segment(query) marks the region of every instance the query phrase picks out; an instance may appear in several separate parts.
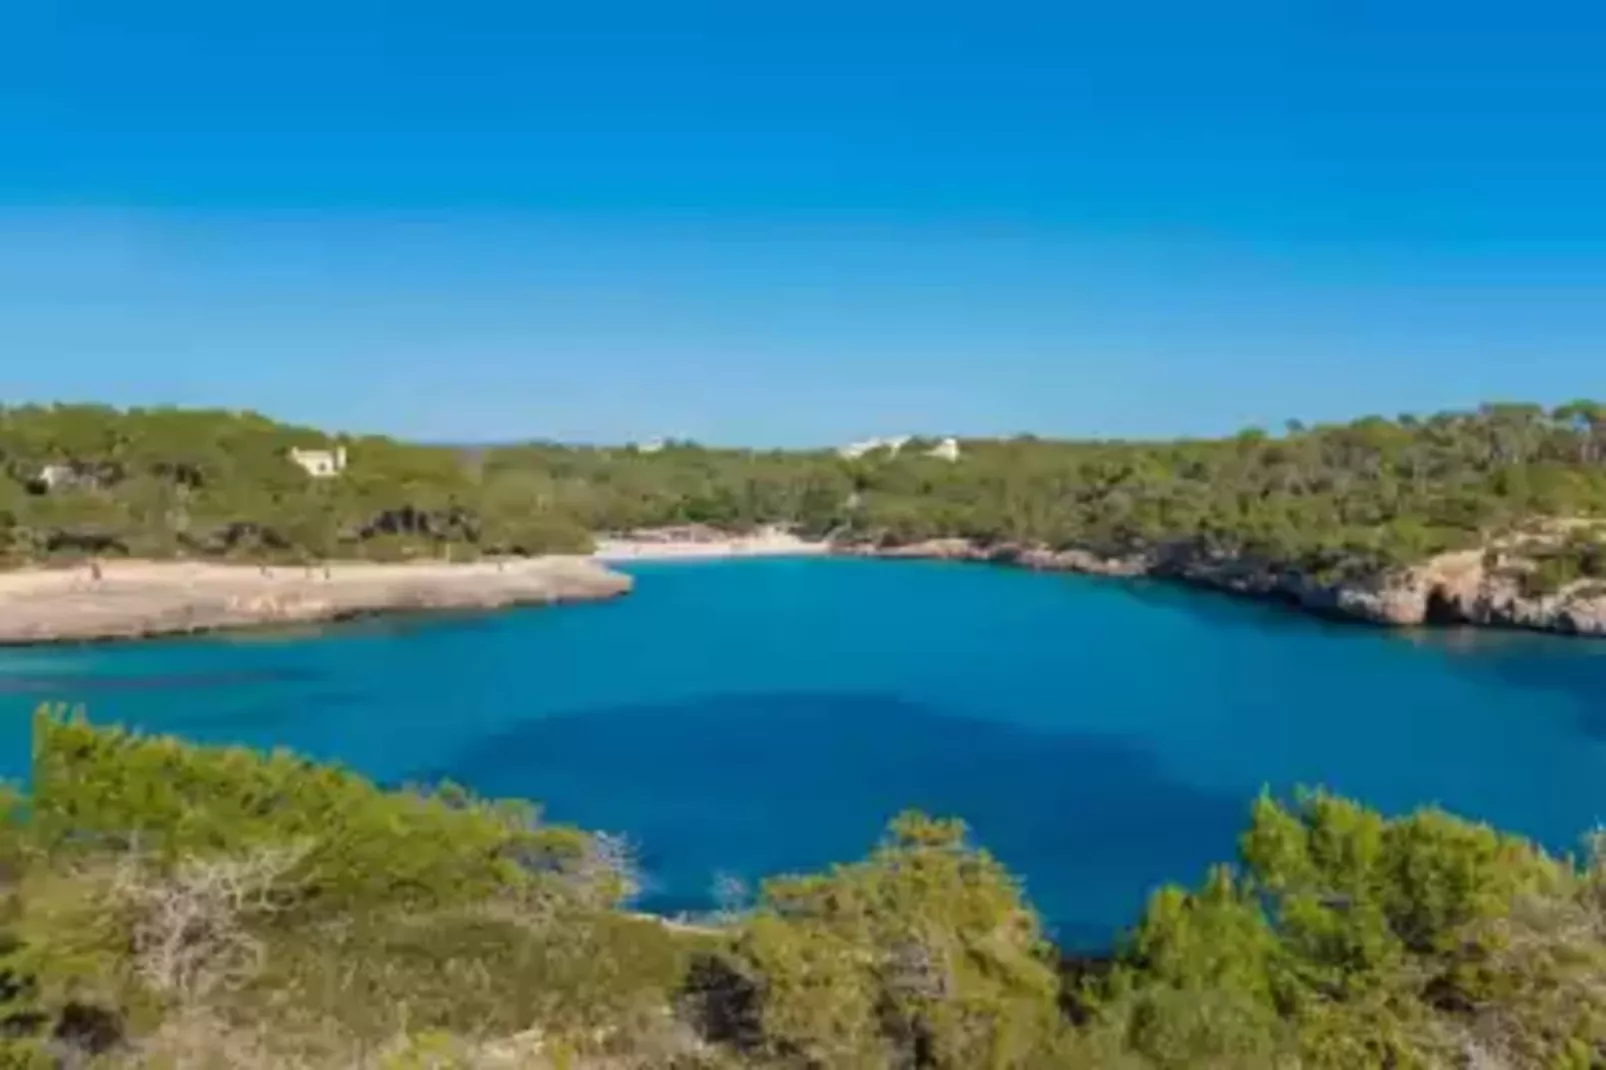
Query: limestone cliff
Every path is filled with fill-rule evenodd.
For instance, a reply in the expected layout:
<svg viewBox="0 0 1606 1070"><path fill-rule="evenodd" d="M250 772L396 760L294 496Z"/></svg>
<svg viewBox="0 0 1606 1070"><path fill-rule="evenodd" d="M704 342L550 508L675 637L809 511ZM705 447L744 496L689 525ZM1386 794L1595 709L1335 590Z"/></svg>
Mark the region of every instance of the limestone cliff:
<svg viewBox="0 0 1606 1070"><path fill-rule="evenodd" d="M1543 555L1583 528L1597 531L1597 525L1580 521L1548 521L1489 541L1481 548L1437 555L1411 567L1356 580L1324 581L1301 572L1248 556L1206 553L1190 547L1161 549L1123 556L1108 556L1077 548L1059 550L1019 544L980 546L961 539L938 539L891 547L848 546L845 551L883 557L933 558L998 563L1034 569L1129 577L1144 576L1173 579L1249 596L1276 599L1316 613L1385 625L1462 624L1542 630L1577 635L1606 636L1606 582L1590 577L1574 578L1542 592L1526 581Z"/></svg>

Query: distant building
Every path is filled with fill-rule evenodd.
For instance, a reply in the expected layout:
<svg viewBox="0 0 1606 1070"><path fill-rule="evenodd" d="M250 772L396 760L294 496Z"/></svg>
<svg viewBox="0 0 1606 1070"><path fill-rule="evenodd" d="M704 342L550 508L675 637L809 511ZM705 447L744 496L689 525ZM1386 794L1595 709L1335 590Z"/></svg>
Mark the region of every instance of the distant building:
<svg viewBox="0 0 1606 1070"><path fill-rule="evenodd" d="M848 459L855 459L879 449L886 449L891 456L896 456L903 446L909 442L912 436L904 435L894 437L874 438L842 446L838 450L839 455Z"/></svg>
<svg viewBox="0 0 1606 1070"><path fill-rule="evenodd" d="M914 436L908 435L872 438L839 447L838 454L847 459L856 459L878 450L886 450L889 456L897 456L902 449L911 442ZM957 461L961 455L957 438L948 437L941 440L933 447L924 451L924 455L949 461Z"/></svg>
<svg viewBox="0 0 1606 1070"><path fill-rule="evenodd" d="M53 463L42 466L35 481L51 491L76 482L76 474L73 468L69 464Z"/></svg>
<svg viewBox="0 0 1606 1070"><path fill-rule="evenodd" d="M329 478L340 474L345 469L347 462L347 455L345 446L339 446L332 450L317 450L293 448L289 451L289 459L301 467L313 478Z"/></svg>
<svg viewBox="0 0 1606 1070"><path fill-rule="evenodd" d="M26 481L31 492L40 494L69 489L103 489L117 482L123 474L120 466L114 462L90 462L68 461L48 463L40 467L32 477Z"/></svg>
<svg viewBox="0 0 1606 1070"><path fill-rule="evenodd" d="M650 454L660 452L665 449L667 444L663 438L652 438L635 446L637 452Z"/></svg>

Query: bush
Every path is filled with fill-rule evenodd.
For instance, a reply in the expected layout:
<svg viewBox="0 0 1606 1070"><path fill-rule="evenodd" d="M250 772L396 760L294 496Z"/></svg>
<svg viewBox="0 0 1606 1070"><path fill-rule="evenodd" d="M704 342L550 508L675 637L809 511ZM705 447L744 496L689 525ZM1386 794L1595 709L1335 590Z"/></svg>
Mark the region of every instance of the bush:
<svg viewBox="0 0 1606 1070"><path fill-rule="evenodd" d="M1585 914L1602 923L1577 872L1523 841L1430 809L1392 820L1341 798L1314 792L1290 807L1262 797L1242 842L1242 873L1218 869L1197 893L1171 888L1158 892L1122 953L1119 970L1089 996L1103 1025L1161 1066L1213 1065L1241 1056L1259 1064L1342 1068L1447 1065L1498 1032L1501 1051L1527 1050L1532 1059L1514 1065L1555 1066L1580 1039L1590 1046L1606 1041L1606 992L1590 988L1606 978L1600 938L1584 923L1569 937L1536 928L1532 919L1558 910L1580 922ZM1566 1028L1534 1027L1564 1002Z"/></svg>
<svg viewBox="0 0 1606 1070"><path fill-rule="evenodd" d="M1583 865L1434 809L1392 818L1322 791L1255 802L1236 866L1216 866L1197 888L1160 888L1108 963L1063 969L1016 881L955 822L905 813L864 861L767 883L757 904L721 930L687 930L615 909L625 878L605 838L534 824L529 809L476 799L458 790L384 792L352 773L294 758L140 736L44 710L36 721L34 795L0 800L0 1066L354 1067L493 1066L801 1070L1157 1070L1493 1066L1588 1069L1606 1054L1606 864L1596 840Z"/></svg>
<svg viewBox="0 0 1606 1070"><path fill-rule="evenodd" d="M590 1043L594 1034L665 1006L683 968L682 944L661 925L612 910L627 882L606 839L537 823L529 806L479 800L456 788L386 792L353 773L284 754L201 747L94 725L46 708L36 716L32 798L6 809L4 855L15 869L0 974L12 979L7 1012L20 1042L36 1050L71 1016L94 1012L115 1025L117 1040L156 1033L178 1019L206 1024L162 1041L173 1044L202 1035L233 1044L269 1022L322 1035L335 1046L377 1043L410 1026L437 1026L469 1034L526 1029L534 1022Z"/></svg>
<svg viewBox="0 0 1606 1070"><path fill-rule="evenodd" d="M440 908L516 891L538 876L578 873L588 856L589 838L573 828L537 825L535 809L523 803L482 801L450 785L426 792L384 792L357 774L280 751L264 754L244 748L199 748L172 738L140 736L117 728L101 728L58 710L42 710L35 718L31 829L44 850L58 852L138 851L172 864L184 858L303 843L310 844L293 877L301 888L297 909L322 913L377 907Z"/></svg>
<svg viewBox="0 0 1606 1070"><path fill-rule="evenodd" d="M828 875L770 881L755 914L739 928L730 957L730 972L755 980L763 1052L822 1066L916 1065L937 1068L1017 1067L1050 1054L1063 1039L1054 958L1016 883L991 856L966 844L964 825L911 813L894 820L882 845L864 862L835 868Z"/></svg>

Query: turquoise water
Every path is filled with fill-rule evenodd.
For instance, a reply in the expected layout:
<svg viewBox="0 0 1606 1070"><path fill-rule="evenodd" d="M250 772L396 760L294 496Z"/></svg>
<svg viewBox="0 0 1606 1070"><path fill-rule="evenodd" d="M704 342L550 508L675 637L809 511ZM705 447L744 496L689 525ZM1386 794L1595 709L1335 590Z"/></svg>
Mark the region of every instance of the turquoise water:
<svg viewBox="0 0 1606 1070"><path fill-rule="evenodd" d="M800 559L640 565L636 594L617 602L487 616L369 624L317 633L42 650L0 650L0 773L24 770L29 709L47 697L86 702L93 716L210 741L280 744L347 763L390 783L448 776L487 792L539 799L553 818L626 833L638 844L648 878L643 906L670 911L703 908L716 873L751 878L861 856L887 818L906 805L959 816L1026 881L1029 893L1067 943L1098 941L1134 917L1148 888L1163 879L1195 879L1209 862L1229 857L1248 803L1263 784L1322 783L1393 811L1433 801L1569 847L1606 812L1606 644L1525 635L1399 634L1321 622L1272 607L1168 587L935 563Z"/></svg>

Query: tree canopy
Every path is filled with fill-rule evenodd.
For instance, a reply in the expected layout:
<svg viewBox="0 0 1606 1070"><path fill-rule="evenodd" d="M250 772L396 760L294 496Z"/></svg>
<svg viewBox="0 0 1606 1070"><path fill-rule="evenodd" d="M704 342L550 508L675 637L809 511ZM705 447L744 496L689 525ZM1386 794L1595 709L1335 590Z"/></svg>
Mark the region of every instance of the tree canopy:
<svg viewBox="0 0 1606 1070"><path fill-rule="evenodd" d="M1606 514L1606 406L1581 401L1547 410L1536 405L1488 404L1476 411L1306 427L1294 423L1276 436L1253 430L1223 439L1149 442L966 440L953 464L909 448L846 459L833 452L710 449L679 442L652 451L539 443L471 448L411 444L374 436L333 436L244 412L29 405L0 410L0 555L14 562L86 554L279 558L454 556L584 549L593 533L692 523L737 530L773 523L839 539L902 542L941 536L1120 552L1184 543L1317 572L1376 571L1463 546L1529 518ZM351 465L337 478L312 479L287 457L291 447L347 446ZM1553 572L1589 574L1588 547L1555 565Z"/></svg>
<svg viewBox="0 0 1606 1070"><path fill-rule="evenodd" d="M1451 1067L1592 1068L1606 1060L1606 865L1593 846L1581 861L1550 856L1529 842L1433 809L1392 817L1320 791L1254 802L1236 863L1217 866L1197 885L1159 888L1118 943L1096 958L1056 952L1017 880L955 821L904 813L863 860L769 881L756 899L702 925L666 924L620 908L633 878L627 856L602 835L542 823L532 806L481 800L456 787L384 791L353 773L286 754L200 746L103 727L49 708L38 715L31 794L6 796L0 821L0 1066L586 1068L594 1070L1128 1070Z"/></svg>

